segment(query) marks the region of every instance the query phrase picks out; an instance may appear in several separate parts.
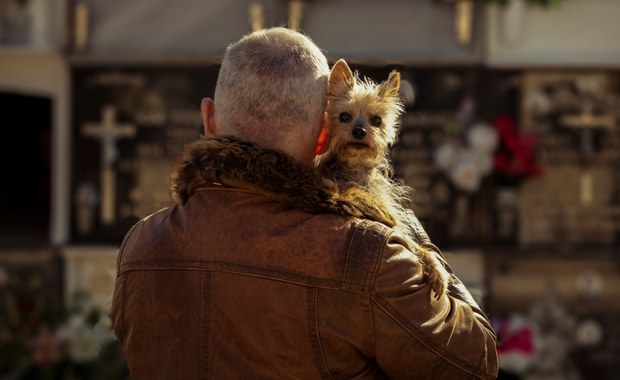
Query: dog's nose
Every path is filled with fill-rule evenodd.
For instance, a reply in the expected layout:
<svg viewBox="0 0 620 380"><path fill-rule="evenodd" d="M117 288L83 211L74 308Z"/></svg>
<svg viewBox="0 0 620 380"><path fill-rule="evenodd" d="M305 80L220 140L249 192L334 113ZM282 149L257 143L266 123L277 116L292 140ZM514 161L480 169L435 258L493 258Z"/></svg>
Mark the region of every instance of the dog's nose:
<svg viewBox="0 0 620 380"><path fill-rule="evenodd" d="M359 140L363 139L366 135L366 130L362 127L356 127L352 130L352 134L355 139L359 139Z"/></svg>

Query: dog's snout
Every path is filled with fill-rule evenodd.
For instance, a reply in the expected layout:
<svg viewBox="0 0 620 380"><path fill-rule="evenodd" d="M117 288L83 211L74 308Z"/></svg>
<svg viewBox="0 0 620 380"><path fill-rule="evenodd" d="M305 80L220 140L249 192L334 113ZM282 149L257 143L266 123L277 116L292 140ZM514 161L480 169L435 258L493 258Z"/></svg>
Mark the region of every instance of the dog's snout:
<svg viewBox="0 0 620 380"><path fill-rule="evenodd" d="M355 139L363 139L366 135L366 130L362 127L357 126L352 130L352 134Z"/></svg>

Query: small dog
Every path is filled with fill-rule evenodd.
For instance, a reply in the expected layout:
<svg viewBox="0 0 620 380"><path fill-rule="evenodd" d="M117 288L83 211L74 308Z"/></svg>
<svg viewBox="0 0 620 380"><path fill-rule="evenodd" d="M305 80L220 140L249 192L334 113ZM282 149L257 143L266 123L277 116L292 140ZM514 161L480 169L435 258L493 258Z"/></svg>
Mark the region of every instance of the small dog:
<svg viewBox="0 0 620 380"><path fill-rule="evenodd" d="M442 262L443 258L433 251L422 246L413 240L416 235L413 212L407 206L410 188L392 179L392 167L389 160L389 149L396 139L398 120L403 111L402 101L399 96L400 74L393 70L386 81L378 85L368 78L360 79L357 74L353 74L345 61L341 59L335 63L330 73L328 89L329 145L327 151L317 158L316 165L320 174L330 189L344 199L355 201L360 199L367 204L374 204L387 215L388 224L408 237L413 250L420 258L426 276L437 298L448 288L450 276Z"/></svg>

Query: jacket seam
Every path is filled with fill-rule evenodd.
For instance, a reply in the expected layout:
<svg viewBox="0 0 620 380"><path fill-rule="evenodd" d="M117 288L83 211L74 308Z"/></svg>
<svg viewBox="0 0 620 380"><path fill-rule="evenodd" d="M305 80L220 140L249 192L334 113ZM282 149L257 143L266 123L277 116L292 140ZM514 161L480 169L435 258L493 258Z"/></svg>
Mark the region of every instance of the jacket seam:
<svg viewBox="0 0 620 380"><path fill-rule="evenodd" d="M371 352L375 353L375 357L376 356L377 350L377 345L375 329L376 327L375 315L374 308L371 295L369 293L368 298L368 302L370 307L370 311L371 317L370 315L371 327L371 333L373 345L373 351Z"/></svg>
<svg viewBox="0 0 620 380"><path fill-rule="evenodd" d="M209 320L211 300L211 288L210 280L211 280L209 272L203 271L201 278L202 295L201 300L201 330L200 353L200 379L208 379L210 372L210 354L209 349L210 327L210 320Z"/></svg>
<svg viewBox="0 0 620 380"><path fill-rule="evenodd" d="M318 323L318 288L308 288L308 303L309 331L312 347L318 371L323 379L333 379L328 367L324 352L322 348Z"/></svg>
<svg viewBox="0 0 620 380"><path fill-rule="evenodd" d="M126 349L127 341L126 322L125 318L126 310L126 304L127 300L126 291L127 285L126 283L127 279L127 275L122 275L120 279L121 281L121 307L120 322L121 326L120 327L122 339L121 348L124 352Z"/></svg>
<svg viewBox="0 0 620 380"><path fill-rule="evenodd" d="M370 289L373 289L375 281L382 255L384 249L392 233L384 233L384 238L380 246L372 273L370 281ZM376 325L375 314L373 310L372 292L368 292L368 301L371 311L371 331L373 346L373 352L377 353L376 336L375 329ZM388 229L382 226L381 226L384 231Z"/></svg>
<svg viewBox="0 0 620 380"><path fill-rule="evenodd" d="M375 316L372 299L372 292L369 292L368 299L369 304L371 308L371 316L373 347L373 352L377 353L376 338L375 327L376 325ZM371 282L371 289L375 288L374 287L375 281L382 255L384 249L391 234L392 233L386 234L384 240L381 246L381 251L379 256L375 263L375 266L372 273Z"/></svg>
<svg viewBox="0 0 620 380"><path fill-rule="evenodd" d="M412 336L439 357L460 370L479 379L487 379L490 375L478 368L474 368L470 365L461 361L456 358L449 358L451 355L433 344L419 331L412 325L397 313L392 311L391 308L384 299L374 292L372 293L370 299L380 308L393 320Z"/></svg>
<svg viewBox="0 0 620 380"><path fill-rule="evenodd" d="M383 250L386 245L388 240L392 233L383 233L383 240L380 244L378 241L373 251L373 258L375 261L374 266L370 280L369 288L372 289L374 286L375 279L377 274L383 251ZM382 226L383 232L388 229ZM366 275L370 274L369 270ZM368 281L368 279L365 280Z"/></svg>
<svg viewBox="0 0 620 380"><path fill-rule="evenodd" d="M340 287L341 289L345 289L345 282L347 275L349 266L350 256L351 253L355 235L359 226L356 226L356 228L352 229L349 233L347 251L345 258L345 264L342 276Z"/></svg>
<svg viewBox="0 0 620 380"><path fill-rule="evenodd" d="M360 221L352 231L349 240L347 251L345 268L343 273L341 289L353 291L368 294L372 288L372 284L374 280L374 272L370 269L374 266L375 271L378 266L381 250L387 240L387 234L379 233L369 226L367 221ZM361 263L354 265L352 269L350 264L353 259L351 255L354 248L359 248L361 245L363 252L356 257ZM364 243L369 239L364 237L368 233L372 234L371 247L367 247ZM364 276L362 281L356 281L356 275ZM384 235L382 241L373 237ZM386 227L380 226L382 233ZM349 273L349 270L356 271L356 273ZM367 239L361 242L357 241L364 238Z"/></svg>
<svg viewBox="0 0 620 380"><path fill-rule="evenodd" d="M269 270L248 266L223 262L207 262L195 260L155 260L153 261L139 261L122 264L121 274L133 271L180 270L208 270L214 272L218 272L252 276L301 285L318 287L330 289L342 289L342 283L340 280L326 279L320 279L313 277ZM350 289L343 289L353 293L367 293L360 290Z"/></svg>

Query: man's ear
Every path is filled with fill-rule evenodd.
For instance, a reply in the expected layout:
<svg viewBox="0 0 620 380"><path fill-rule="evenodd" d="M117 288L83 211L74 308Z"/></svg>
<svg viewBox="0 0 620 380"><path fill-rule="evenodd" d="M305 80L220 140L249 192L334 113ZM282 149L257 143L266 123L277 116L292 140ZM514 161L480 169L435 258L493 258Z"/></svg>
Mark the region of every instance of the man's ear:
<svg viewBox="0 0 620 380"><path fill-rule="evenodd" d="M329 139L328 132L329 119L327 113L328 112L324 112L323 119L321 129L316 143L315 150L316 155L320 155L324 153L327 149L329 145Z"/></svg>
<svg viewBox="0 0 620 380"><path fill-rule="evenodd" d="M392 71L389 75L387 81L383 82L379 87L379 95L383 97L399 97L400 81L400 73L396 71Z"/></svg>
<svg viewBox="0 0 620 380"><path fill-rule="evenodd" d="M215 110L215 105L214 101L210 98L203 98L201 102L201 112L204 130L205 136L212 136L216 135L216 126L214 114Z"/></svg>
<svg viewBox="0 0 620 380"><path fill-rule="evenodd" d="M329 76L328 95L333 96L342 96L348 92L352 89L355 83L355 79L351 70L344 59L340 59L333 66Z"/></svg>

